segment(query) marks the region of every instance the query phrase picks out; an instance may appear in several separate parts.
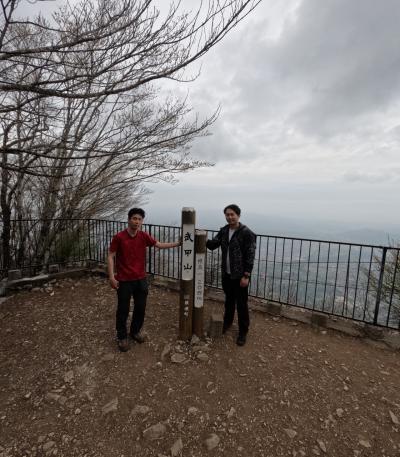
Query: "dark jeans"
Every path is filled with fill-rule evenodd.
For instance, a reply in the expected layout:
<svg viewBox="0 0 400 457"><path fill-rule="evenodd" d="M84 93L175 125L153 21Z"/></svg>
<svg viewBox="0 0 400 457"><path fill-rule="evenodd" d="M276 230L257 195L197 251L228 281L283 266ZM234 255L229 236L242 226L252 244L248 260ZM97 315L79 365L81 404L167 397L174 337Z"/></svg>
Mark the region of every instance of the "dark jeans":
<svg viewBox="0 0 400 457"><path fill-rule="evenodd" d="M144 321L147 295L148 295L148 284L146 279L140 279L142 280L128 281L119 281L119 287L117 290L118 302L116 314L116 323L117 339L123 339L127 338L127 329L126 325L129 313L131 296L133 297L134 305L132 319L130 327L130 334L133 335L139 333L142 327Z"/></svg>
<svg viewBox="0 0 400 457"><path fill-rule="evenodd" d="M249 325L248 296L248 287L240 287L240 279L232 279L230 275L223 274L222 279L222 285L225 295L224 329L226 329L232 325L234 319L235 309L237 307L238 318L239 334L242 335L246 335L248 331Z"/></svg>

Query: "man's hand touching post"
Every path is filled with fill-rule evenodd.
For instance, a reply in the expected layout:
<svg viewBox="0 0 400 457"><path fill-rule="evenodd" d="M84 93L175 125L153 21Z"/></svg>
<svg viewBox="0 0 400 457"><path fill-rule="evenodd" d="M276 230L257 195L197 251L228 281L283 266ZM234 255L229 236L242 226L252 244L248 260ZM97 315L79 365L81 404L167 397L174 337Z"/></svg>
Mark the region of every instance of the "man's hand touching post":
<svg viewBox="0 0 400 457"><path fill-rule="evenodd" d="M182 244L182 242L180 238L178 241L174 242L161 242L157 241L155 245L158 249L164 249L180 247Z"/></svg>

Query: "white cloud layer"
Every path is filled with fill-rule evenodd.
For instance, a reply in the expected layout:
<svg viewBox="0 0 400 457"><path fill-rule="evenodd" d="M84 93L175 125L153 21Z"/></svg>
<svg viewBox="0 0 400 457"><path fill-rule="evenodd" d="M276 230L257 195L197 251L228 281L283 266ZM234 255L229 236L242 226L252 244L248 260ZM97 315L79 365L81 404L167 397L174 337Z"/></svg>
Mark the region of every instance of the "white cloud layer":
<svg viewBox="0 0 400 457"><path fill-rule="evenodd" d="M190 87L190 101L203 116L222 104L221 116L212 128L213 136L200 139L193 145L193 154L217 163L214 169L196 171L183 178L179 184L166 191L163 185L155 186L148 209L158 212L161 199L174 213L176 207L188 205L201 208L216 206L215 213L219 218L222 205L235 201L250 213L270 213L308 220L311 228L316 221L334 221L338 226L373 227L389 230L400 225L400 217L397 200L400 193L400 60L398 56L398 25L400 21L400 2L393 0L378 2L374 0L287 0L283 1L266 1L203 60L201 76Z"/></svg>

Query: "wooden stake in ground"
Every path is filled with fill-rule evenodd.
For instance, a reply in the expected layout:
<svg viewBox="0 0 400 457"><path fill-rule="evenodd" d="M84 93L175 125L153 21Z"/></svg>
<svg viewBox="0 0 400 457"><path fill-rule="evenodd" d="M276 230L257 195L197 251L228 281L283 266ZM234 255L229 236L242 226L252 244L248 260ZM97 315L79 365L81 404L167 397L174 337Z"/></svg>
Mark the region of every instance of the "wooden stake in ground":
<svg viewBox="0 0 400 457"><path fill-rule="evenodd" d="M195 269L194 292L193 324L193 333L200 338L203 337L204 330L203 321L204 288L205 276L206 250L207 232L197 230L195 234Z"/></svg>
<svg viewBox="0 0 400 457"><path fill-rule="evenodd" d="M184 340L189 340L192 335L193 295L194 271L194 250L195 228L195 210L192 208L182 208L182 245L181 268L180 293L179 320L179 339Z"/></svg>

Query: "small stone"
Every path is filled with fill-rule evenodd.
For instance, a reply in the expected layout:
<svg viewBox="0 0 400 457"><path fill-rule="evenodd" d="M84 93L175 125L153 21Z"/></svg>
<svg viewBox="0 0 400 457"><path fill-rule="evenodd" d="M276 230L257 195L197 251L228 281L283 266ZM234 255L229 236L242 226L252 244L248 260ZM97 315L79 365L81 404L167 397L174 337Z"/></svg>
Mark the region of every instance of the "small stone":
<svg viewBox="0 0 400 457"><path fill-rule="evenodd" d="M196 415L198 412L198 408L194 407L189 407L188 410L187 414L190 415Z"/></svg>
<svg viewBox="0 0 400 457"><path fill-rule="evenodd" d="M89 388L82 393L82 397L86 399L91 402L92 400L93 402L94 398L92 394L92 388Z"/></svg>
<svg viewBox="0 0 400 457"><path fill-rule="evenodd" d="M234 416L236 412L236 411L232 406L229 411L226 413L228 418L230 418Z"/></svg>
<svg viewBox="0 0 400 457"><path fill-rule="evenodd" d="M331 422L329 423L335 424L336 422L336 421L332 414L330 414L329 413L328 418L326 421L327 423Z"/></svg>
<svg viewBox="0 0 400 457"><path fill-rule="evenodd" d="M371 448L371 445L369 441L365 440L359 440L359 444L364 447L367 448Z"/></svg>
<svg viewBox="0 0 400 457"><path fill-rule="evenodd" d="M324 442L322 440L318 439L317 438L317 443L320 449L325 453L327 452L326 446Z"/></svg>
<svg viewBox="0 0 400 457"><path fill-rule="evenodd" d="M131 415L144 415L148 414L151 410L151 408L147 406L143 405L136 405L132 411L131 410Z"/></svg>
<svg viewBox="0 0 400 457"><path fill-rule="evenodd" d="M161 354L161 360L165 360L164 359L171 351L171 346L169 343L165 345L163 350Z"/></svg>
<svg viewBox="0 0 400 457"><path fill-rule="evenodd" d="M283 429L285 433L289 436L289 438L293 439L297 434L297 432L295 430L291 429L285 429L287 428Z"/></svg>
<svg viewBox="0 0 400 457"><path fill-rule="evenodd" d="M395 425L400 425L400 422L397 416L391 411L389 411L390 416L392 421Z"/></svg>
<svg viewBox="0 0 400 457"><path fill-rule="evenodd" d="M81 413L81 409L80 408L76 408L75 413L75 415L80 415Z"/></svg>
<svg viewBox="0 0 400 457"><path fill-rule="evenodd" d="M118 405L118 398L115 398L102 407L102 414L105 415L112 412L117 411Z"/></svg>
<svg viewBox="0 0 400 457"><path fill-rule="evenodd" d="M205 445L207 449L209 451L215 448L219 445L220 439L217 434L212 433L205 441Z"/></svg>
<svg viewBox="0 0 400 457"><path fill-rule="evenodd" d="M42 448L44 452L46 452L53 448L56 444L54 441L50 441L46 442L43 446L43 448Z"/></svg>
<svg viewBox="0 0 400 457"><path fill-rule="evenodd" d="M172 457L177 457L180 455L181 455L183 448L183 443L181 438L179 438L173 445L170 450L171 454Z"/></svg>
<svg viewBox="0 0 400 457"><path fill-rule="evenodd" d="M101 361L113 361L115 359L115 355L112 353L108 353L104 355L101 359Z"/></svg>
<svg viewBox="0 0 400 457"><path fill-rule="evenodd" d="M208 355L202 352L201 352L197 354L197 358L198 360L203 362L207 362L209 359Z"/></svg>
<svg viewBox="0 0 400 457"><path fill-rule="evenodd" d="M193 334L191 340L191 345L195 345L200 343L200 339L197 335Z"/></svg>
<svg viewBox="0 0 400 457"><path fill-rule="evenodd" d="M146 439L151 441L159 439L166 433L166 427L163 423L158 423L148 428L143 431L143 437Z"/></svg>
<svg viewBox="0 0 400 457"><path fill-rule="evenodd" d="M192 353L200 352L203 351L204 347L205 349L206 347L202 345L196 345L192 347Z"/></svg>
<svg viewBox="0 0 400 457"><path fill-rule="evenodd" d="M343 416L344 410L342 408L338 408L337 410L336 408L336 414L339 418Z"/></svg>
<svg viewBox="0 0 400 457"><path fill-rule="evenodd" d="M66 373L65 373L64 377L64 381L67 383L69 383L73 381L74 377L74 372L71 370Z"/></svg>
<svg viewBox="0 0 400 457"><path fill-rule="evenodd" d="M185 362L186 362L186 356L184 354L178 353L176 353L171 356L171 360L172 362L177 364L181 364Z"/></svg>
<svg viewBox="0 0 400 457"><path fill-rule="evenodd" d="M48 401L52 401L57 402L59 400L60 396L61 395L51 392L49 392L45 395L45 399Z"/></svg>

